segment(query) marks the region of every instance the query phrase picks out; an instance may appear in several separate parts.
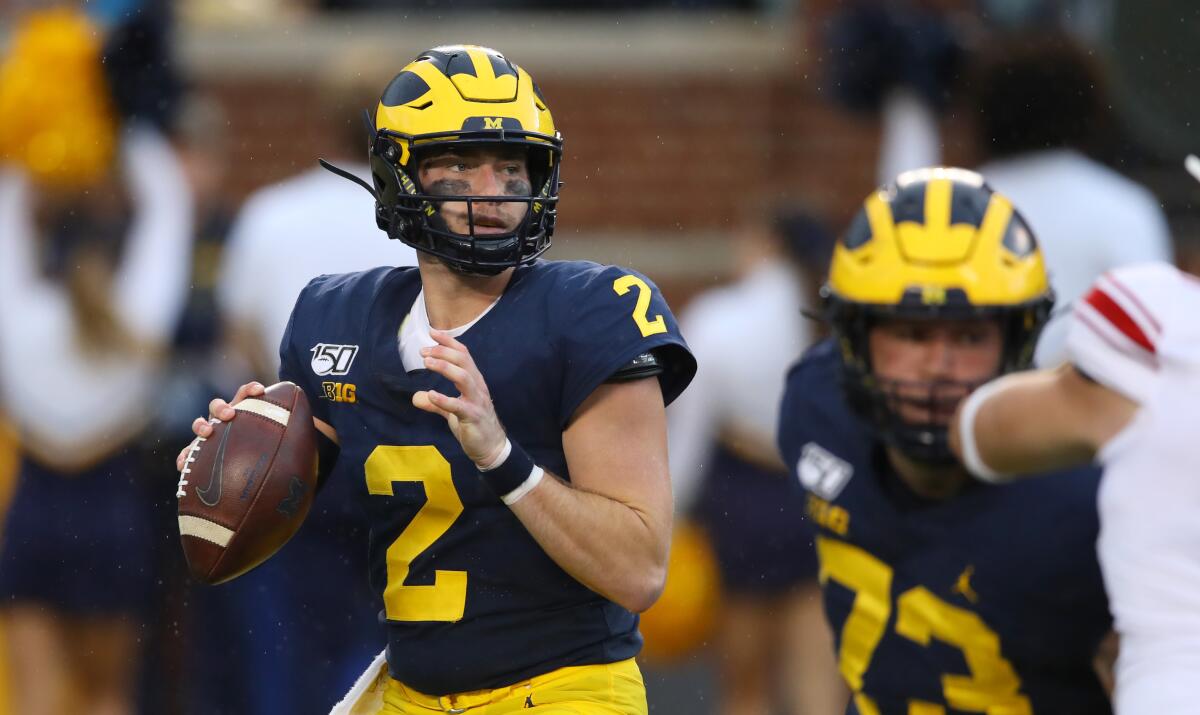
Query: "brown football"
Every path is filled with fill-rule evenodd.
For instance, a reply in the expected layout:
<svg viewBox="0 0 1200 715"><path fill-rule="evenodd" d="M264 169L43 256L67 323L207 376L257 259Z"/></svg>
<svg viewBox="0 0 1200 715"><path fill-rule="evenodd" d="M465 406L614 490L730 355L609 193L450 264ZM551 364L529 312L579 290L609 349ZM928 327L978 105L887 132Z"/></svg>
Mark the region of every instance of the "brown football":
<svg viewBox="0 0 1200 715"><path fill-rule="evenodd" d="M228 422L217 423L210 438L198 438L190 450L178 485L178 520L182 546L193 578L214 585L234 578L258 566L285 544L300 527L310 508L317 485L317 448L311 410L303 391L292 382L281 382L267 388L265 394L243 400L234 406L238 416Z"/></svg>

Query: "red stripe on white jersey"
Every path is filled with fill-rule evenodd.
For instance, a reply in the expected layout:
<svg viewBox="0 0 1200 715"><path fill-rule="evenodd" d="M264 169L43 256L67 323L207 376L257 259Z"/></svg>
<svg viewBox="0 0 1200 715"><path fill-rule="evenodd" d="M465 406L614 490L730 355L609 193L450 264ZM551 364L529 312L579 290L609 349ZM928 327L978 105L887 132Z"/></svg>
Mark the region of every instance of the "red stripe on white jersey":
<svg viewBox="0 0 1200 715"><path fill-rule="evenodd" d="M1153 338L1156 344L1163 327L1134 291L1129 288L1123 281L1118 279L1114 272L1108 272L1097 281L1097 285L1108 291L1110 297L1120 300L1131 317L1136 319L1145 328L1147 333ZM1115 293L1108 288L1111 287L1116 289Z"/></svg>
<svg viewBox="0 0 1200 715"><path fill-rule="evenodd" d="M1155 344L1147 335L1140 324L1133 319L1123 306L1114 299L1097 284L1085 297L1084 302L1092 308L1109 324L1127 338L1146 351L1152 354L1156 352Z"/></svg>
<svg viewBox="0 0 1200 715"><path fill-rule="evenodd" d="M1089 304L1080 303L1075 306L1073 319L1080 325L1088 328L1089 332L1111 349L1111 355L1121 355L1138 362L1153 370L1158 370L1156 355L1147 351L1141 346L1136 343L1110 323Z"/></svg>

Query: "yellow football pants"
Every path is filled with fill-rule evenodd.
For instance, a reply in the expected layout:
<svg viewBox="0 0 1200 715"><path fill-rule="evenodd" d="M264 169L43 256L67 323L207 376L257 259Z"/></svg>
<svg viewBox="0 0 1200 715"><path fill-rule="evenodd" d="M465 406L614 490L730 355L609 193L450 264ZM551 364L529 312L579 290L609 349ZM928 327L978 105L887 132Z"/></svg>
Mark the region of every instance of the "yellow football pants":
<svg viewBox="0 0 1200 715"><path fill-rule="evenodd" d="M511 713L546 715L647 715L648 709L643 678L635 661L631 659L615 663L562 668L507 687L439 697L419 693L388 677L383 696L384 706L376 715L431 715L435 713L462 713L468 715L503 715Z"/></svg>

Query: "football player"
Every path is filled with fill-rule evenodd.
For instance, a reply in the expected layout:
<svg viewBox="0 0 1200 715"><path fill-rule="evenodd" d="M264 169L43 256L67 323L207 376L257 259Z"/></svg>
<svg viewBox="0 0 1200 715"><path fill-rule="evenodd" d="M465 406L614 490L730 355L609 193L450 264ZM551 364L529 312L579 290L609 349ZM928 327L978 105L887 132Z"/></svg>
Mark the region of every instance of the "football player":
<svg viewBox="0 0 1200 715"><path fill-rule="evenodd" d="M313 406L317 430L324 436L323 465L337 453L333 478L356 480L370 523L371 581L382 597L388 642L385 668L368 672L340 707L344 712L532 712L645 713L645 689L634 658L640 647L637 613L654 603L665 579L672 506L666 455L665 406L684 389L696 369L671 312L651 280L633 271L590 263L541 261L554 229L563 144L545 100L527 72L493 49L450 45L426 51L401 71L382 93L369 150L377 220L388 236L418 249L419 266L316 278L300 294L281 348L281 377L301 385ZM230 404L215 399L212 417L233 419ZM239 390L235 400L262 390L252 384ZM200 418L194 431L204 437L211 428Z"/></svg>
<svg viewBox="0 0 1200 715"><path fill-rule="evenodd" d="M1145 263L1117 269L1101 277L1073 309L1067 331L1068 363L1057 369L1011 375L978 389L963 405L951 432L951 443L976 475L987 482L1010 481L1024 471L1097 460L1106 467L1098 497L1101 523L1098 550L1120 644L1116 667L1115 707L1120 715L1198 712L1192 687L1200 666L1200 468L1194 441L1200 410L1200 281L1165 263Z"/></svg>
<svg viewBox="0 0 1200 715"><path fill-rule="evenodd" d="M864 715L905 715L941 713L1103 713L1110 709L1091 662L1111 623L1093 545L1098 527L1094 507L1098 474L1087 468L1006 488L989 487L972 480L947 447L947 427L958 402L986 379L1027 366L1036 337L1053 303L1040 251L1028 227L1006 198L990 190L978 174L956 169L924 169L902 174L894 184L873 192L836 247L825 295L835 337L812 348L790 372L782 405L779 441L783 457L808 492L807 513L814 526L826 612L834 630L840 669L854 696L848 712Z"/></svg>

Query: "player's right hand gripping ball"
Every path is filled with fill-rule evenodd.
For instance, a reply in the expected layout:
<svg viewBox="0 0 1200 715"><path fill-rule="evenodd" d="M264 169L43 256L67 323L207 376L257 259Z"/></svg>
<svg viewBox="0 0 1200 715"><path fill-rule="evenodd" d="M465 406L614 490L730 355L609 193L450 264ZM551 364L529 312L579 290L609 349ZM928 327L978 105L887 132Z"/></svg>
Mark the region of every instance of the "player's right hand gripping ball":
<svg viewBox="0 0 1200 715"><path fill-rule="evenodd" d="M300 527L312 503L317 482L317 448L311 410L303 391L292 382L282 382L268 387L262 396L248 398L233 406L238 415L230 422L216 423L210 438L197 438L187 457L178 487L178 519L182 545L191 574L198 580L212 585L228 581L258 566L285 544Z"/></svg>

